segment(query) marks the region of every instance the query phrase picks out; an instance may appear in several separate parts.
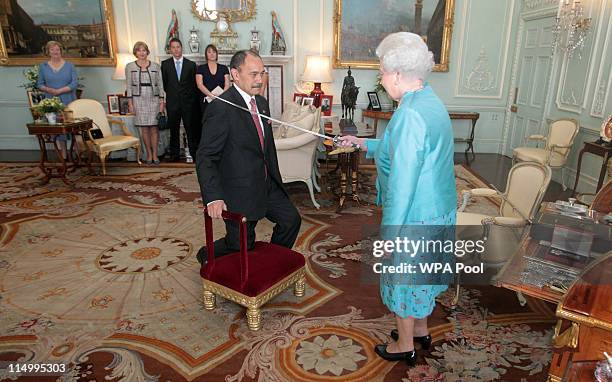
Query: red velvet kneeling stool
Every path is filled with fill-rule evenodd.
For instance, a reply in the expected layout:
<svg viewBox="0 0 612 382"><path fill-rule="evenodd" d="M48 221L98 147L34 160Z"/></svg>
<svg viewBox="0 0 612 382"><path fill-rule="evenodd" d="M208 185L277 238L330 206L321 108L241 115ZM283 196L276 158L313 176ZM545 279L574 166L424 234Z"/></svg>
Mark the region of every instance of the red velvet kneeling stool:
<svg viewBox="0 0 612 382"><path fill-rule="evenodd" d="M246 218L242 215L224 211L222 218L237 222L239 226L240 244L240 251L217 258L214 255L214 244L212 228L212 219L205 208L205 234L207 249L207 263L201 267L200 274L203 279L204 308L212 311L215 307L215 294L231 300L247 308L247 320L250 330L259 330L261 326L261 316L260 307L268 301L294 284L294 295L300 297L304 295L305 285L305 260L303 255L290 249L274 244L257 241L253 250L247 251Z"/></svg>

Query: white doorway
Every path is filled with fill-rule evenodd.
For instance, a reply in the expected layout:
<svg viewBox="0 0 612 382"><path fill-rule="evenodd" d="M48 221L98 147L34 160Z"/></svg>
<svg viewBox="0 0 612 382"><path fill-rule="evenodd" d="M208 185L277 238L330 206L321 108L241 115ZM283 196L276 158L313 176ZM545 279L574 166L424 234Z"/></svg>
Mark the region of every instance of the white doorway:
<svg viewBox="0 0 612 382"><path fill-rule="evenodd" d="M547 15L543 17L524 21L521 37L521 43L518 53L518 63L516 81L515 85L516 89L512 107L512 114L510 120L509 145L506 145L506 155L512 156L512 148L524 146L524 138L533 134L546 133L546 125L543 121L547 100L552 62L551 48L552 38L552 29L555 20L554 16Z"/></svg>

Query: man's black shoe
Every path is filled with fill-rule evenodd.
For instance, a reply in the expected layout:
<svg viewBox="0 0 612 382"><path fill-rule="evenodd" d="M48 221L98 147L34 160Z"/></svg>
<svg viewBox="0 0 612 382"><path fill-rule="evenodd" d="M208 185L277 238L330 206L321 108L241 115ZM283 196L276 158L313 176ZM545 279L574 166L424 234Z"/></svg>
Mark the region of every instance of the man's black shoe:
<svg viewBox="0 0 612 382"><path fill-rule="evenodd" d="M196 256L197 259L200 264L204 265L207 263L207 259L208 255L207 248L206 246L202 246L198 251L197 255Z"/></svg>

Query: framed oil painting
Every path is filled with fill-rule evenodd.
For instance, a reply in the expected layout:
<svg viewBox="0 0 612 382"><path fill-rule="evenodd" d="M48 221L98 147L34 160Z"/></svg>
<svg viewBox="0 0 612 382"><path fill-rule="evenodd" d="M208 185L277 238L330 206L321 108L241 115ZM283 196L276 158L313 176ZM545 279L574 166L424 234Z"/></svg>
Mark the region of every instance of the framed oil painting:
<svg viewBox="0 0 612 382"><path fill-rule="evenodd" d="M48 60L45 54L45 44L52 39L63 45L63 57L77 65L100 66L116 66L116 40L112 6L112 0L7 0L0 2L0 22L3 32L0 36L0 65L17 65L21 66L32 65Z"/></svg>
<svg viewBox="0 0 612 382"><path fill-rule="evenodd" d="M335 0L334 19L334 55L333 64L334 68L355 68L378 69L379 61L375 53L376 48L385 36L391 33L402 31L407 31L421 35L434 55L435 66L433 70L445 72L449 70L449 59L455 0L385 0L381 2L366 0Z"/></svg>

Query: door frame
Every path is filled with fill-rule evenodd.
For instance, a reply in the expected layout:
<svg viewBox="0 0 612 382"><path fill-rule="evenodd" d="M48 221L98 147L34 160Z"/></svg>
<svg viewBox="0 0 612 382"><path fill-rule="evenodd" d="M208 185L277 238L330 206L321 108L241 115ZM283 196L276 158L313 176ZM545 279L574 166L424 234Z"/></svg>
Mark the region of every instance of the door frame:
<svg viewBox="0 0 612 382"><path fill-rule="evenodd" d="M514 103L518 81L517 77L519 68L519 60L522 50L525 26L525 22L553 17L556 17L558 13L558 5L556 6L535 11L525 12L521 9L516 43L514 60L512 70L510 85L508 92L506 114L504 122L503 136L502 155L512 157L511 136L511 131L512 122L516 113L512 111ZM543 117L539 127L539 133L545 133L543 128L548 125L546 116L550 114L551 103L549 102L549 98L552 91L552 83L553 76L560 60L559 54L551 54L552 58L551 62L551 66L547 80L546 92L544 98L546 100L544 108Z"/></svg>

